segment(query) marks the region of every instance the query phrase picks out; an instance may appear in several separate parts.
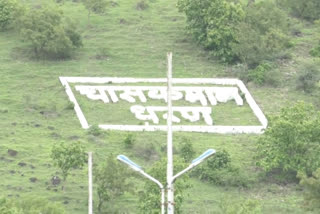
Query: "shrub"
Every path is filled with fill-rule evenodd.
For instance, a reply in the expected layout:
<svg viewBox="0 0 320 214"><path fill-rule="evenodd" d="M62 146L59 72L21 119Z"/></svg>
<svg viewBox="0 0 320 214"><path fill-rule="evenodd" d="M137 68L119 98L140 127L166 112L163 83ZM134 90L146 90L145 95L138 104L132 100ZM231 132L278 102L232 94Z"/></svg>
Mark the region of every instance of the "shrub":
<svg viewBox="0 0 320 214"><path fill-rule="evenodd" d="M143 0L138 2L137 1L136 8L138 10L146 10L149 6L147 2Z"/></svg>
<svg viewBox="0 0 320 214"><path fill-rule="evenodd" d="M124 140L123 142L126 148L132 148L132 147L134 144L135 140L134 135L130 134L128 134Z"/></svg>
<svg viewBox="0 0 320 214"><path fill-rule="evenodd" d="M300 67L301 71L297 79L297 89L301 89L305 92L307 93L311 93L317 86L318 81L319 83L320 77L320 70L317 64L313 63L311 64L305 64Z"/></svg>
<svg viewBox="0 0 320 214"><path fill-rule="evenodd" d="M278 169L285 174L297 173L299 171L306 172L309 176L315 169L319 168L320 164L318 155L320 151L320 146L319 142L320 136L320 112L316 112L312 105L309 105L299 101L296 105L282 109L279 115L270 116L269 125L264 134L259 139L257 143L258 145L257 151L258 155L257 165L262 167L265 171L269 172L275 169Z"/></svg>
<svg viewBox="0 0 320 214"><path fill-rule="evenodd" d="M16 0L0 0L0 31L6 30L14 21L17 17L21 15L22 11L23 11L21 6L18 4Z"/></svg>
<svg viewBox="0 0 320 214"><path fill-rule="evenodd" d="M55 7L51 6L47 6L36 9L32 9L26 13L26 14L21 20L21 31L23 36L26 41L30 41L31 45L36 56L39 57L44 54L50 57L57 58L66 58L70 57L74 49L79 48L82 44L81 38L80 34L76 30L75 25L69 20L64 19L63 15L61 11Z"/></svg>
<svg viewBox="0 0 320 214"><path fill-rule="evenodd" d="M251 181L250 178L237 167L231 165L231 160L230 156L228 152L224 150L216 152L214 156L208 159L205 164L197 167L194 171L193 176L197 176L200 180L208 182L216 185L227 186L231 186L248 187Z"/></svg>
<svg viewBox="0 0 320 214"><path fill-rule="evenodd" d="M98 137L96 136L100 136L102 134L102 130L96 125L92 125L88 130L88 134Z"/></svg>
<svg viewBox="0 0 320 214"><path fill-rule="evenodd" d="M187 162L188 162L194 158L195 152L192 144L190 140L186 138L184 138L180 148L180 156Z"/></svg>
<svg viewBox="0 0 320 214"><path fill-rule="evenodd" d="M248 80L253 82L258 85L263 85L267 79L268 73L272 68L271 64L267 63L262 63L254 69L249 70L248 73Z"/></svg>
<svg viewBox="0 0 320 214"><path fill-rule="evenodd" d="M187 29L192 34L196 41L210 51L210 53L229 63L239 61L246 63L251 67L254 67L261 63L261 61L275 58L278 53L291 46L288 35L288 18L284 12L280 9L271 1L261 1L251 4L247 7L243 7L241 4L226 0L178 0L178 6L179 10L187 15Z"/></svg>
<svg viewBox="0 0 320 214"><path fill-rule="evenodd" d="M215 155L207 160L207 165L210 170L212 170L224 168L228 168L230 166L231 160L229 153L225 150L223 150L215 153Z"/></svg>
<svg viewBox="0 0 320 214"><path fill-rule="evenodd" d="M273 3L269 1L262 1L257 3L252 4L245 9L246 15L244 21L237 26L236 38L237 42L232 44L232 51L242 62L247 63L250 67L254 67L259 64L264 60L270 60L278 56L278 54L291 45L288 35L288 18L285 13L281 10Z"/></svg>
<svg viewBox="0 0 320 214"><path fill-rule="evenodd" d="M202 45L212 53L213 55L218 57L224 61L230 62L234 61L237 57L232 50L232 44L236 43L236 31L237 25L244 19L244 13L241 4L223 0L179 0L178 5L179 11L186 13L187 19L188 31L192 34L196 41Z"/></svg>
<svg viewBox="0 0 320 214"><path fill-rule="evenodd" d="M320 207L320 168L319 168L311 174L313 175L309 177L307 176L303 173L299 173L298 176L300 180L300 185L302 185L304 187L305 191L304 195L305 203L309 209L319 209Z"/></svg>
<svg viewBox="0 0 320 214"><path fill-rule="evenodd" d="M291 13L295 16L306 19L312 21L318 19L320 19L320 12L319 14L320 8L320 1L318 0L302 0L304 1L298 0L278 0L278 3L284 7L290 9Z"/></svg>

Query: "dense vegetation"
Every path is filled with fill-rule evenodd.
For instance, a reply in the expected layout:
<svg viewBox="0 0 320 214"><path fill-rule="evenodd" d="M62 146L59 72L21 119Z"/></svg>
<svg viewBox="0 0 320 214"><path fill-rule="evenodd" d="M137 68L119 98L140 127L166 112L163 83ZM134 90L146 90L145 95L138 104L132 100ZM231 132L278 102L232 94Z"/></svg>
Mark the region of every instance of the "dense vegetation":
<svg viewBox="0 0 320 214"><path fill-rule="evenodd" d="M319 213L320 145L320 24L320 4L318 0L255 1L211 0L146 1L73 0L42 1L38 0L0 0L0 71L2 78L0 89L0 172L2 176L0 184L0 213L84 213L87 209L87 192L86 151L94 151L94 207L96 213L158 213L160 206L159 188L153 183L129 170L115 160L117 154L126 154L143 166L148 173L165 183L166 163L166 134L161 132L128 133L112 131L103 131L95 124L87 130L82 129L59 81L58 76L81 76L164 77L166 73L166 52L174 51L174 77L194 77L201 78L224 77L237 77L244 81L255 99L269 119L269 126L264 135L227 135L174 132L174 148L175 172L185 168L191 160L208 148L216 149L217 153L186 176L177 181L175 188L176 211L182 213L239 213L243 214L276 213ZM106 115L121 119L125 117L123 109L110 110L89 104L85 99L80 101L89 115L91 123ZM228 121L234 106L229 103L218 105L213 115L215 122ZM232 120L241 124L247 124L249 114L239 114ZM97 117L92 109L98 112Z"/></svg>

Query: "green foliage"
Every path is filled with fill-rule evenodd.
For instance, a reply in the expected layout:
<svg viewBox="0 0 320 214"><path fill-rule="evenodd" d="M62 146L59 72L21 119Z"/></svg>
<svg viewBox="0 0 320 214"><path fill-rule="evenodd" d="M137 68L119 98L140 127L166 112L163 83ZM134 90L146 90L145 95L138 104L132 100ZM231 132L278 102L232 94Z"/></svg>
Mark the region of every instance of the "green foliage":
<svg viewBox="0 0 320 214"><path fill-rule="evenodd" d="M88 11L88 24L90 24L90 17L91 13L99 14L103 14L106 10L107 5L107 1L105 0L82 0L82 1L84 5Z"/></svg>
<svg viewBox="0 0 320 214"><path fill-rule="evenodd" d="M156 184L150 181L146 181L144 186L144 190L139 196L139 205L140 213L160 213L161 203L161 196L159 188ZM184 194L183 194L186 189L190 187L188 180L189 176L185 174L177 180L174 185L175 201L175 213L182 213L181 206L184 199ZM166 184L166 177L167 159L163 158L154 164L151 169L147 170L147 173L158 180L164 185ZM176 158L174 160L174 175L187 167L186 163L182 159Z"/></svg>
<svg viewBox="0 0 320 214"><path fill-rule="evenodd" d="M317 169L317 170L313 172L311 177L306 176L304 173L299 173L298 176L300 180L300 184L305 190L304 196L305 202L305 203L309 209L320 209L320 168Z"/></svg>
<svg viewBox="0 0 320 214"><path fill-rule="evenodd" d="M134 146L135 139L134 135L130 134L128 134L124 140L123 142L126 148L132 148L133 144Z"/></svg>
<svg viewBox="0 0 320 214"><path fill-rule="evenodd" d="M223 151L218 151L214 154L215 155L207 160L207 165L210 170L220 169L222 168L226 168L230 166L231 161L230 154L225 150L221 150Z"/></svg>
<svg viewBox="0 0 320 214"><path fill-rule="evenodd" d="M116 161L115 157L113 155L109 155L105 163L95 170L94 177L95 184L97 185L97 192L99 200L98 205L98 209L101 213L104 203L112 201L126 192L131 191L133 186L131 183L128 183L129 172L126 167L122 164ZM109 204L108 207L112 206L110 202Z"/></svg>
<svg viewBox="0 0 320 214"><path fill-rule="evenodd" d="M21 16L22 9L20 5L18 4L16 0L0 0L0 31L6 30L14 21L20 14Z"/></svg>
<svg viewBox="0 0 320 214"><path fill-rule="evenodd" d="M253 82L258 85L262 85L264 84L269 71L273 68L272 67L269 63L262 63L254 69L249 70L248 73L248 80Z"/></svg>
<svg viewBox="0 0 320 214"><path fill-rule="evenodd" d="M0 213L3 214L23 214L22 210L20 208L16 207L14 203L11 202L13 201L10 201L4 198L1 198L0 201Z"/></svg>
<svg viewBox="0 0 320 214"><path fill-rule="evenodd" d="M302 0L304 1L298 0L278 0L279 4L286 8L289 8L294 16L300 17L311 21L318 19L320 19L320 12L319 14L320 8L320 1L318 0Z"/></svg>
<svg viewBox="0 0 320 214"><path fill-rule="evenodd" d="M301 90L301 88L304 92L309 93L313 92L317 86L317 84L320 80L320 69L318 64L314 63L311 64L307 63L309 64L304 64L301 66L300 67L300 73L297 79L297 89Z"/></svg>
<svg viewBox="0 0 320 214"><path fill-rule="evenodd" d="M65 212L63 206L57 203L52 203L45 199L36 197L31 197L20 201L17 203L19 208L24 211L22 212L25 214L33 214L37 213L46 214L64 214Z"/></svg>
<svg viewBox="0 0 320 214"><path fill-rule="evenodd" d="M235 199L226 198L225 199L221 201L219 205L221 214L262 214L262 208L260 200L250 199L238 201L233 200Z"/></svg>
<svg viewBox="0 0 320 214"><path fill-rule="evenodd" d="M260 1L260 2L252 4L244 10L246 14L244 21L237 26L236 38L237 42L232 44L232 51L242 62L247 63L251 68L259 64L264 60L270 60L276 57L281 52L291 45L288 35L288 18L284 12L280 9L271 1Z"/></svg>
<svg viewBox="0 0 320 214"><path fill-rule="evenodd" d="M9 200L5 199L0 199L0 213L3 214L34 214L38 213L45 214L64 214L65 212L63 206L57 203L53 203L48 201L48 200L41 198L34 197L30 197L30 198L19 199L18 201Z"/></svg>
<svg viewBox="0 0 320 214"><path fill-rule="evenodd" d="M316 57L320 57L320 40L318 44L318 45L310 50L310 52L309 52L311 56Z"/></svg>
<svg viewBox="0 0 320 214"><path fill-rule="evenodd" d="M274 115L269 118L269 125L264 135L261 136L258 141L258 160L257 164L262 167L266 171L270 171L275 169L279 169L283 172L286 173L302 171L309 174L320 166L320 161L318 155L320 151L320 145L319 141L320 137L320 112L315 111L312 105L309 105L299 101L296 105L281 109L280 115Z"/></svg>
<svg viewBox="0 0 320 214"><path fill-rule="evenodd" d="M95 136L99 136L102 135L102 130L96 125L92 125L88 130L88 134Z"/></svg>
<svg viewBox="0 0 320 214"><path fill-rule="evenodd" d="M251 68L261 63L262 60L266 60L274 58L282 51L291 46L287 35L288 27L288 18L284 12L280 9L271 1L261 1L251 4L247 7L244 7L240 4L225 0L195 0L178 0L178 6L179 10L187 15L187 23L189 32L194 36L195 40L209 50L213 55L217 56L224 61L231 62L240 61L248 64Z"/></svg>
<svg viewBox="0 0 320 214"><path fill-rule="evenodd" d="M195 154L195 152L192 144L190 140L186 138L184 138L180 148L180 156L186 161L184 162L188 162L194 158Z"/></svg>
<svg viewBox="0 0 320 214"><path fill-rule="evenodd" d="M195 169L193 175L199 177L200 180L208 182L216 185L227 186L236 186L247 187L249 186L250 178L244 173L239 168L232 165L230 156L228 152L224 150L216 152L215 156L210 157L206 162L199 166Z"/></svg>
<svg viewBox="0 0 320 214"><path fill-rule="evenodd" d="M67 145L63 142L58 145L54 145L51 152L51 157L53 160L55 166L59 167L62 172L63 180L65 181L70 172L71 169L80 168L85 164L87 157L84 148L80 143L76 142L68 143Z"/></svg>
<svg viewBox="0 0 320 214"><path fill-rule="evenodd" d="M237 25L244 19L244 12L240 4L224 0L179 0L178 5L179 11L185 13L187 17L188 30L194 37L196 41L203 45L206 49L210 50L213 55L218 57L224 61L230 62L235 60L236 56L232 50L232 44L237 43L236 32Z"/></svg>
<svg viewBox="0 0 320 214"><path fill-rule="evenodd" d="M83 4L84 4L86 8L89 12L89 13L93 12L91 13L101 14L105 12L107 4L107 1L105 0L83 0Z"/></svg>
<svg viewBox="0 0 320 214"><path fill-rule="evenodd" d="M21 32L25 40L30 42L34 52L37 57L39 57L44 54L50 57L57 58L66 58L70 57L74 49L78 48L82 46L81 35L76 31L76 27L69 19L64 19L62 11L56 7L52 6L45 6L38 9L34 8L28 11L25 16L21 18L20 23L21 28Z"/></svg>

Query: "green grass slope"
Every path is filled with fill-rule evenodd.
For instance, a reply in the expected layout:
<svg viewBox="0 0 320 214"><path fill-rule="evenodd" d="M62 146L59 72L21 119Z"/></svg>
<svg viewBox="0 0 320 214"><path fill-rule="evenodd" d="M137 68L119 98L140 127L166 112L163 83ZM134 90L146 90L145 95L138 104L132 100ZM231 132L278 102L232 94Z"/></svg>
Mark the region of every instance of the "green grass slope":
<svg viewBox="0 0 320 214"><path fill-rule="evenodd" d="M67 96L59 80L59 76L126 77L166 77L166 52L173 51L173 77L205 78L220 77L232 77L229 67L211 58L187 36L185 29L185 17L177 11L176 1L164 0L148 1L149 8L142 10L136 10L137 0L118 0L117 4L109 5L106 15L92 15L91 26L87 26L87 12L82 4L68 1L62 6L65 14L77 20L83 36L84 45L71 60L52 61L32 59L27 51L28 44L23 42L15 31L0 32L0 165L0 196L17 199L30 195L41 196L64 204L70 214L87 213L87 177L86 169L72 171L64 190L51 184L51 178L55 175L59 175L58 169L53 166L50 157L51 146L62 141L69 142L78 140L83 141L88 150L93 151L95 163L103 161L108 154L126 154L142 165L148 167L160 156L145 157L142 153L143 149L152 143L161 156L165 156L166 134L162 132L136 134L136 147L130 151L126 149L122 142L128 133L122 132L105 132L97 137L90 135L86 130L82 129L73 109L71 109ZM296 185L281 185L259 180L259 171L254 167L255 143L256 135L229 135L186 133L174 133L174 141L176 149L184 137L191 139L198 154L208 148L225 149L230 153L234 163L254 181L251 188L222 187L211 185L192 179L193 187L189 190L183 207L184 213L218 213L221 208L221 201L226 198L234 200L253 198L261 201L264 213L306 213L302 206L302 193ZM292 50L293 58L280 64L281 77L283 82L280 88L257 87L249 83L248 88L259 105L266 114L278 112L281 107L302 99L320 106L318 97L295 91L295 78L298 73L297 64L308 57L307 49L303 49L313 37L306 23L301 23L301 28L306 32L302 38L295 38L297 46ZM133 194L126 194L113 204L122 213L137 213L137 197ZM222 108L218 120L224 121L232 107ZM8 155L8 149L15 149L19 153L15 156ZM138 188L145 180L141 178L136 180ZM240 122L247 123L246 117L239 117ZM36 5L41 1L29 1ZM36 178L36 182L31 182L29 178Z"/></svg>

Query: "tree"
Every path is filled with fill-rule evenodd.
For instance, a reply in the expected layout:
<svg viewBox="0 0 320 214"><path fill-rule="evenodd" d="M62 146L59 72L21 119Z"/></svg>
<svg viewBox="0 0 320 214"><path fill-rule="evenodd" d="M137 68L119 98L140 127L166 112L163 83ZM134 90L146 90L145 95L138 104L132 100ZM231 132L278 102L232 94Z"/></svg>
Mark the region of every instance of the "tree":
<svg viewBox="0 0 320 214"><path fill-rule="evenodd" d="M104 164L99 167L94 173L95 177L94 178L97 185L97 193L99 198L98 207L98 211L101 212L103 204L107 202L111 202L112 201L126 192L131 191L133 186L131 183L128 183L129 172L128 169L116 160L113 155L109 155L107 159Z"/></svg>
<svg viewBox="0 0 320 214"><path fill-rule="evenodd" d="M23 11L21 6L18 4L16 0L0 0L0 31L6 30L14 21L21 13Z"/></svg>
<svg viewBox="0 0 320 214"><path fill-rule="evenodd" d="M139 199L139 208L142 213L160 213L161 203L161 197L159 187L154 183L150 181L146 181L144 187L144 191L140 194ZM186 189L190 187L187 174L182 177L180 177L176 181L174 185L175 203L175 213L181 213L181 205L185 196L183 194ZM146 172L158 180L164 185L166 184L166 175L167 159L163 158L154 164L151 169ZM187 166L183 159L175 158L174 161L174 173L177 173L186 168Z"/></svg>
<svg viewBox="0 0 320 214"><path fill-rule="evenodd" d="M45 54L51 57L60 58L65 58L70 57L73 50L82 46L81 36L77 31L75 25L69 20L64 18L61 10L56 7L50 6L46 6L36 9L32 9L26 13L26 14L21 20L21 32L23 36L26 41L30 41L34 52L37 57L41 55Z"/></svg>
<svg viewBox="0 0 320 214"><path fill-rule="evenodd" d="M212 53L213 55L218 57L224 61L230 62L234 61L236 57L231 48L233 43L237 43L236 36L236 26L241 23L245 15L242 7L239 3L235 3L224 0L179 0L178 5L179 11L185 13L187 17L187 29L192 34L196 41L202 45Z"/></svg>
<svg viewBox="0 0 320 214"><path fill-rule="evenodd" d="M237 42L232 44L232 51L243 63L247 63L250 67L254 67L260 64L264 60L270 60L274 58L282 51L287 49L291 45L288 35L288 19L287 15L272 2L268 1L262 1L257 3L253 3L249 6L245 8L245 19L236 28L236 33L235 35Z"/></svg>
<svg viewBox="0 0 320 214"><path fill-rule="evenodd" d="M88 25L90 25L90 17L91 13L101 14L105 12L107 4L107 1L105 0L83 0L83 3L88 11Z"/></svg>
<svg viewBox="0 0 320 214"><path fill-rule="evenodd" d="M258 139L258 165L262 167L264 170L269 171L276 169L280 169L282 172L287 173L293 172L295 174L300 171L309 175L316 169L320 167L320 160L319 156L320 148L320 112L315 111L313 106L299 101L296 105L282 109L279 115L270 116L269 125L264 134Z"/></svg>
<svg viewBox="0 0 320 214"><path fill-rule="evenodd" d="M55 166L59 167L62 173L63 179L63 181L66 181L71 169L80 168L86 163L87 157L83 147L80 143L76 142L70 143L66 145L64 142L63 142L58 145L54 145L51 152L51 157L53 160Z"/></svg>

